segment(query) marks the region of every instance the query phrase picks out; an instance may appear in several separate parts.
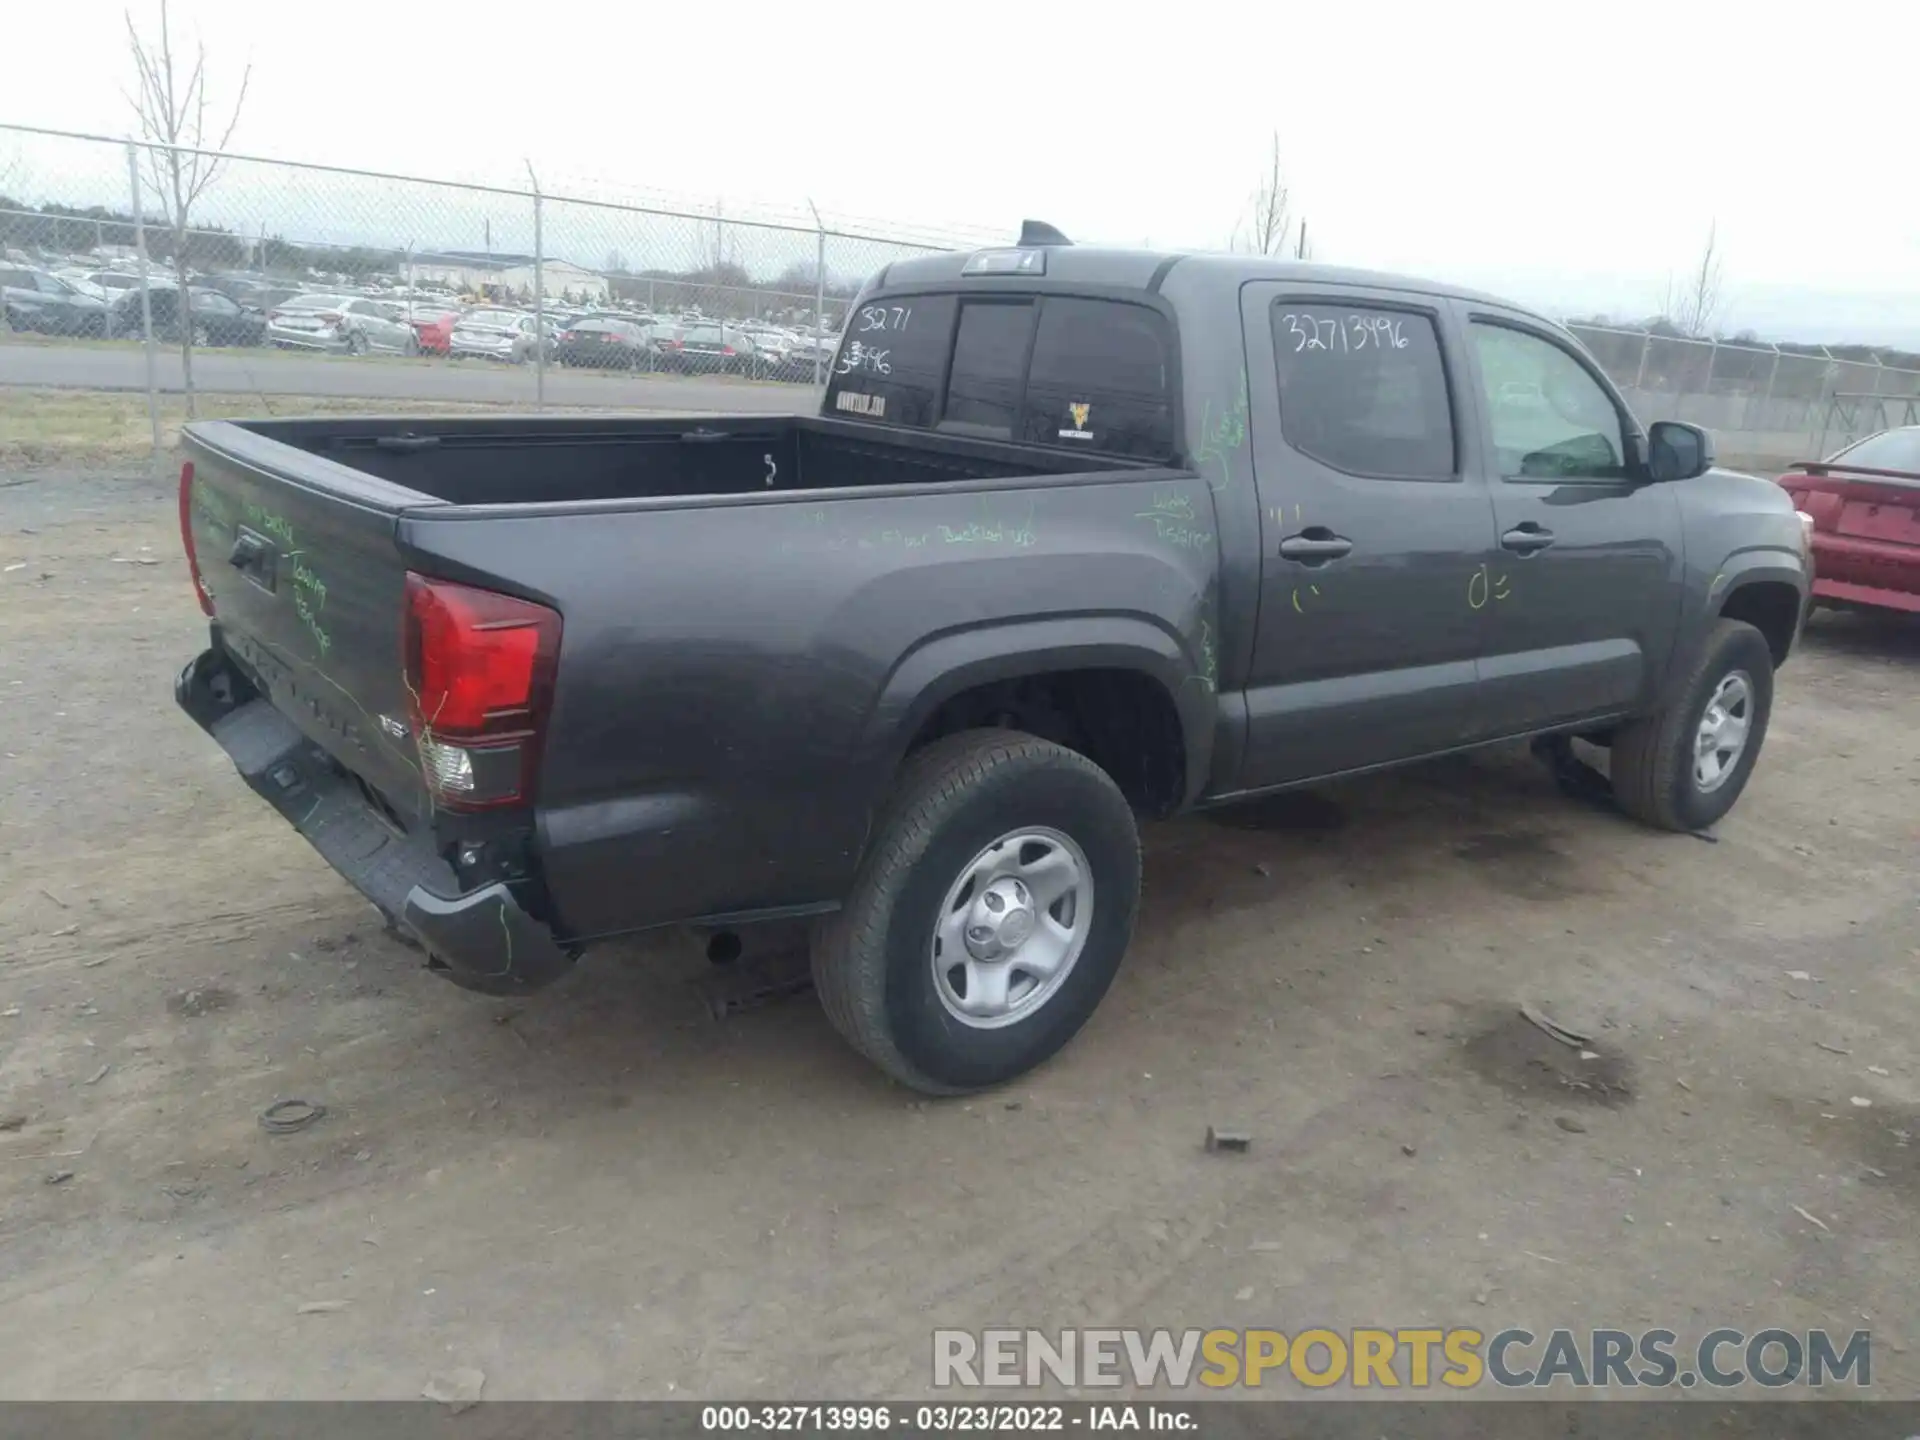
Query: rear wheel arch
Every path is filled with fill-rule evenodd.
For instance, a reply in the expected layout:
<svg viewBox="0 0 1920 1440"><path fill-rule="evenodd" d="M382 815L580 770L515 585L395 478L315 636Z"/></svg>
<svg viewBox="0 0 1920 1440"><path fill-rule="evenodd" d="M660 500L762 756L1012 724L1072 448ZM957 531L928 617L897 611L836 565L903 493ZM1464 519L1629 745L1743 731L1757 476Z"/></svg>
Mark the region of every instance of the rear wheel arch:
<svg viewBox="0 0 1920 1440"><path fill-rule="evenodd" d="M1211 687L1201 682L1177 637L1137 616L1083 617L980 628L936 637L911 652L895 667L873 712L869 740L887 755L890 776L911 754L951 733L986 726L1005 726L1036 734L1083 754L1110 773L1136 808L1151 815L1172 812L1190 801L1211 767L1215 704Z"/></svg>

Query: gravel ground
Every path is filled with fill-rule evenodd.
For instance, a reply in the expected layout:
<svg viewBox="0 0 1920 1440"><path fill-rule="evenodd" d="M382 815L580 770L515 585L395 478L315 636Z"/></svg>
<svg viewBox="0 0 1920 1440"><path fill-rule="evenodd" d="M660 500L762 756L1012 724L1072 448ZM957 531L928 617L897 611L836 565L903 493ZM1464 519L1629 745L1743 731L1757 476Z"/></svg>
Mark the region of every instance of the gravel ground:
<svg viewBox="0 0 1920 1440"><path fill-rule="evenodd" d="M693 990L707 963L674 938L591 955L562 986L522 1002L486 1001L429 976L171 705L170 678L205 638L178 559L172 493L146 481L77 471L0 474L0 1309L0 1397L415 1397L430 1373L476 1367L489 1398L922 1395L936 1326L1437 1324L1871 1329L1877 1393L1919 1396L1920 918L1915 905L1920 629L1821 615L1784 676L1766 757L1716 844L1656 834L1561 797L1525 756L1500 751L1153 829L1136 948L1100 1014L1066 1054L1006 1092L942 1104L907 1095L844 1049L807 996L714 1023ZM329 1110L302 1134L263 1134L260 1109L295 1095ZM1594 1035L1588 1062L1518 1017L1527 1001ZM1204 1153L1209 1123L1250 1129L1246 1155Z"/></svg>

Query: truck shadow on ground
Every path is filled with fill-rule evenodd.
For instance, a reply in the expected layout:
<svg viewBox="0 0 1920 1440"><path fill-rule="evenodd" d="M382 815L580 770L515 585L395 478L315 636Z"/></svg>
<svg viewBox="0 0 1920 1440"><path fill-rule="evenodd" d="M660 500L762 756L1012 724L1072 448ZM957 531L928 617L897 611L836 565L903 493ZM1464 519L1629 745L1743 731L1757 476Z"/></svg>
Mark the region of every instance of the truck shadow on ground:
<svg viewBox="0 0 1920 1440"><path fill-rule="evenodd" d="M1434 765L1146 827L1142 906L1133 955L1115 985L1123 1006L1133 973L1162 969L1175 936L1180 953L1226 941L1208 928L1241 911L1349 908L1389 920L1412 918L1407 881L1483 888L1491 895L1545 904L1605 887L1570 854L1563 835L1610 821L1564 798L1525 753L1502 753ZM553 1066L586 1071L611 1065L630 1072L680 1069L687 1084L719 1059L734 1082L745 1064L775 1086L815 1083L822 1070L866 1093L898 1092L839 1044L810 994L794 992L716 1019L707 998L716 981L784 949L794 967L804 966L804 931L790 926L774 935L747 935L747 956L725 968L706 961L703 937L691 932L665 932L597 949L554 992L517 1002L474 1000L481 1009L515 1014L510 1026Z"/></svg>
<svg viewBox="0 0 1920 1440"><path fill-rule="evenodd" d="M1920 660L1920 616L1874 611L1819 611L1809 618L1800 642L1810 650L1839 657Z"/></svg>

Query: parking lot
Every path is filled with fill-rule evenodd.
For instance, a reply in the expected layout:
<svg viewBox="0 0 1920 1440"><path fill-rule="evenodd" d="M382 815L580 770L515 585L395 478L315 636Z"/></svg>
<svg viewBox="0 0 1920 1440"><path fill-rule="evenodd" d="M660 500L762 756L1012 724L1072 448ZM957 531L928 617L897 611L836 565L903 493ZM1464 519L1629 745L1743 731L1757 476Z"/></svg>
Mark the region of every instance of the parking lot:
<svg viewBox="0 0 1920 1440"><path fill-rule="evenodd" d="M714 1022L694 986L710 968L697 947L671 936L590 957L561 987L522 1002L488 1001L431 978L331 871L238 783L224 757L171 705L170 678L204 639L180 561L171 489L73 470L0 479L0 1253L0 1397L410 1397L451 1366L482 1371L487 1398L922 1395L936 1325L1474 1325L1871 1329L1875 1393L1920 1396L1920 1239L1920 914L1915 911L1920 629L1822 614L1787 670L1760 771L1715 842L1653 833L1563 797L1524 754L1493 752L1151 830L1141 934L1111 998L1065 1054L1009 1091L942 1103L896 1089L839 1043L808 996ZM304 1132L266 1134L259 1112L292 1096L327 1107ZM1591 1061L1521 1018L1523 1002L1591 1036ZM1206 1154L1208 1124L1247 1128L1247 1154Z"/></svg>

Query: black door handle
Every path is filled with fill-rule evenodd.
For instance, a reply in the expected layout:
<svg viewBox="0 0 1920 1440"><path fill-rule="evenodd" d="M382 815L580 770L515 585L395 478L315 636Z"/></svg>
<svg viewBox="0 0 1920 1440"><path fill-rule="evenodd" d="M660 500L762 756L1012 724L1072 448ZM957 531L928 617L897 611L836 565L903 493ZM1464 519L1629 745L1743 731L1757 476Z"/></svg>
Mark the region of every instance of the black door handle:
<svg viewBox="0 0 1920 1440"><path fill-rule="evenodd" d="M1524 523L1504 533L1501 538L1502 548L1524 556L1534 554L1551 546L1554 542L1553 533L1533 522Z"/></svg>
<svg viewBox="0 0 1920 1440"><path fill-rule="evenodd" d="M1281 557L1309 566L1319 566L1348 555L1353 547L1351 540L1336 535L1325 527L1313 526L1297 535L1286 537L1280 543L1278 552Z"/></svg>

